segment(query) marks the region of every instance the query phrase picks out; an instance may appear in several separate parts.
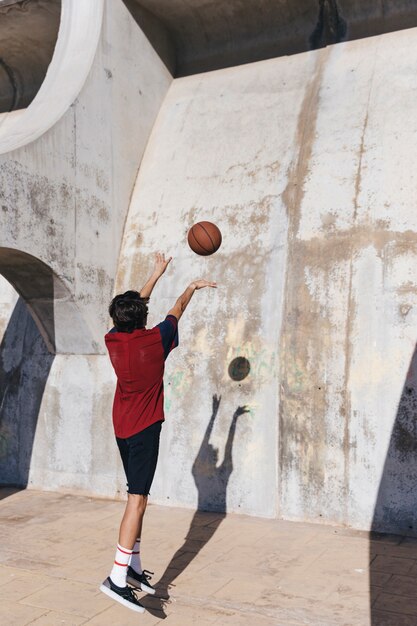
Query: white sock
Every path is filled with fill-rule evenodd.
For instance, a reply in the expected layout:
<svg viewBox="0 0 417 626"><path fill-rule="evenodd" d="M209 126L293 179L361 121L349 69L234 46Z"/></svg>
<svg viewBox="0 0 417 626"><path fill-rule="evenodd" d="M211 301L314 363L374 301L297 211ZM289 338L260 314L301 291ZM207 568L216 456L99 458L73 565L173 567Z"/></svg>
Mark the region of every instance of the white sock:
<svg viewBox="0 0 417 626"><path fill-rule="evenodd" d="M110 574L111 579L114 584L120 587L125 587L126 583L127 567L132 554L132 550L129 550L117 544L117 547L114 564L112 570Z"/></svg>
<svg viewBox="0 0 417 626"><path fill-rule="evenodd" d="M132 555L129 564L134 570L137 574L142 574L143 570L142 570L140 554L140 539L141 538L137 539L133 548Z"/></svg>

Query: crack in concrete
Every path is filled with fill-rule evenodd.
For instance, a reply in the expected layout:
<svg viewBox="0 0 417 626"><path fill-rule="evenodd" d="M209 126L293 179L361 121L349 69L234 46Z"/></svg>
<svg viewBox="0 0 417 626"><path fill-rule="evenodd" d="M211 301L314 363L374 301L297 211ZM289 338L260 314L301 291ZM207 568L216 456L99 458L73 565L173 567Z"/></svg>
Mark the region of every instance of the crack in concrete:
<svg viewBox="0 0 417 626"><path fill-rule="evenodd" d="M353 292L354 254L352 238L349 245L350 251L349 274L349 281L347 299L347 309L345 335L345 360L343 394L343 411L345 420L344 425L343 444L344 472L344 487L345 495L343 500L344 504L344 513L346 523L349 518L349 497L350 471L350 451L351 447L350 436L351 398L349 388L353 347L351 339L353 328L355 308L356 304ZM366 106L366 112L362 129L357 170L355 180L355 190L353 215L352 219L353 223L353 228L355 228L357 220L359 204L358 198L361 191L362 175L362 163L365 150L365 137L368 125L369 115L369 107L372 90L375 71L376 59L376 54L375 52L374 63Z"/></svg>

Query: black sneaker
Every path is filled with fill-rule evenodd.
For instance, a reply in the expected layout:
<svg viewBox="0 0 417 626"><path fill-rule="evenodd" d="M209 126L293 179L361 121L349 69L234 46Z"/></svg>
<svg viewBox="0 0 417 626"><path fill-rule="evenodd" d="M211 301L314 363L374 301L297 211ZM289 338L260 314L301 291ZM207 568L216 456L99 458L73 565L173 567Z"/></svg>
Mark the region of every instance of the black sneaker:
<svg viewBox="0 0 417 626"><path fill-rule="evenodd" d="M155 594L155 590L149 582L150 578L153 573L146 570L143 570L142 574L138 574L133 568L129 566L127 572L127 577L126 579L129 584L136 588L153 595Z"/></svg>
<svg viewBox="0 0 417 626"><path fill-rule="evenodd" d="M115 585L109 577L100 585L100 591L101 591L113 599L130 609L137 612L143 613L145 609L140 603L137 598L134 591L129 586L121 587Z"/></svg>

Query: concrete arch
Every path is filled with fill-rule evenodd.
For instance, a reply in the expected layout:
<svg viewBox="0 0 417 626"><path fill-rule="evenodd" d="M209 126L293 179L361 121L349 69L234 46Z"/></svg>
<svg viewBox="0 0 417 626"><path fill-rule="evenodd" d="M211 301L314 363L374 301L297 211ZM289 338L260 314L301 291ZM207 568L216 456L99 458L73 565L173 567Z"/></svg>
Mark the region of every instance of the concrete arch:
<svg viewBox="0 0 417 626"><path fill-rule="evenodd" d="M0 155L24 146L38 138L53 126L68 109L80 92L91 68L99 39L102 22L104 0L62 0L61 20L55 50L44 81L38 93L30 105L25 109L0 115Z"/></svg>
<svg viewBox="0 0 417 626"><path fill-rule="evenodd" d="M82 316L71 292L58 275L45 263L36 257L16 249L0 247L0 273L9 281L24 300L50 353L75 354L88 354L97 352L97 346L89 329Z"/></svg>

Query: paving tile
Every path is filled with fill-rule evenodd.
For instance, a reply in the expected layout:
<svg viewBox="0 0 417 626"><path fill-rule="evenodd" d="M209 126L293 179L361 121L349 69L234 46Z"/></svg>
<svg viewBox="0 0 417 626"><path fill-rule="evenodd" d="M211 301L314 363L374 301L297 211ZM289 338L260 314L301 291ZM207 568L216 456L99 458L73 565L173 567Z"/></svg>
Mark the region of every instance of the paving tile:
<svg viewBox="0 0 417 626"><path fill-rule="evenodd" d="M152 626L161 622L161 616L156 617L148 612L141 614L134 612L127 608L113 602L111 607L99 613L84 623L90 626Z"/></svg>
<svg viewBox="0 0 417 626"><path fill-rule="evenodd" d="M383 589L379 587L373 587L371 584L369 592L369 604L371 608L375 605L378 598L381 593L382 593Z"/></svg>
<svg viewBox="0 0 417 626"><path fill-rule="evenodd" d="M389 582L393 574L376 571L371 571L370 574L370 584L376 587L384 587L389 584Z"/></svg>
<svg viewBox="0 0 417 626"><path fill-rule="evenodd" d="M0 586L8 583L14 580L17 575L21 572L21 570L17 568L13 568L7 567L3 565L0 565Z"/></svg>
<svg viewBox="0 0 417 626"><path fill-rule="evenodd" d="M22 572L12 577L14 578L7 583L0 586L0 603L6 600L12 601L13 600L20 601L34 593L43 589L55 581L48 577L37 575L29 574L25 572Z"/></svg>
<svg viewBox="0 0 417 626"><path fill-rule="evenodd" d="M387 592L404 596L416 597L417 593L417 578L412 576L405 576L394 574L391 578L388 585L387 583L383 589Z"/></svg>
<svg viewBox="0 0 417 626"><path fill-rule="evenodd" d="M414 598L381 592L374 605L375 609L394 612L405 615L411 615L415 616L415 620L417 624L417 599L415 596Z"/></svg>
<svg viewBox="0 0 417 626"><path fill-rule="evenodd" d="M415 617L411 616L403 615L398 613L394 613L377 610L372 610L371 617L371 626L416 626L416 622Z"/></svg>
<svg viewBox="0 0 417 626"><path fill-rule="evenodd" d="M168 601L149 596L142 596L148 612L140 616L116 604L98 591L99 585L109 572L113 559L118 530L125 503L45 492L23 491L0 500L0 597L6 598L5 609L0 601L0 624L22 626L30 622L54 626L64 623L127 626L132 623L148 626L167 620L167 626L197 624L277 626L379 626L375 620L395 612L403 619L414 618L414 613L403 614L391 597L405 601L407 610L414 610L411 580L416 571L415 544L396 537L373 537L371 548L367 535L350 530L276 520L266 520L235 515L223 517L213 513L197 513L189 510L150 505L145 519L142 552L147 568L155 572L154 580L161 593L170 585ZM16 597L21 583L29 594L17 604L15 622L10 620L10 599ZM376 603L371 613L377 617L370 619L370 602ZM369 572L369 558L374 561Z"/></svg>
<svg viewBox="0 0 417 626"><path fill-rule="evenodd" d="M371 570L373 570L387 573L404 574L408 574L414 565L414 561L411 559L393 556L389 556L377 555L375 559L371 562Z"/></svg>
<svg viewBox="0 0 417 626"><path fill-rule="evenodd" d="M85 617L85 618L92 617L98 612L105 609L111 605L112 601L99 591L96 586L87 585L72 581L65 581L59 580L22 600L21 604L67 613Z"/></svg>
<svg viewBox="0 0 417 626"><path fill-rule="evenodd" d="M3 549L0 553L0 565L8 566L22 569L40 571L46 573L51 570L58 561L58 557L54 558L55 563L50 562L34 557L29 557L25 554L17 551L5 550Z"/></svg>
<svg viewBox="0 0 417 626"><path fill-rule="evenodd" d="M183 572L182 577L175 578L171 582L171 595L174 596L181 593L194 594L198 596L210 596L220 589L224 587L232 580L232 576L228 575L224 576L217 571L212 571L208 569L195 574L189 571Z"/></svg>
<svg viewBox="0 0 417 626"><path fill-rule="evenodd" d="M408 574L412 576L416 576L417 578L417 560L416 560L411 568L408 573Z"/></svg>
<svg viewBox="0 0 417 626"><path fill-rule="evenodd" d="M370 605L370 600L369 589L364 589L361 591L353 591L344 586L340 586L337 590L324 597L324 603L328 606L341 606L345 607L345 610L351 610L355 608L366 613L368 612Z"/></svg>
<svg viewBox="0 0 417 626"><path fill-rule="evenodd" d="M371 558L376 555L397 556L397 557L408 558L412 559L417 560L417 547L416 543L409 543L406 538L404 541L394 545L389 543L385 544L381 543L375 545L372 541L369 550Z"/></svg>
<svg viewBox="0 0 417 626"><path fill-rule="evenodd" d="M293 626L288 621L284 622L277 622L276 618L264 617L258 614L255 615L250 613L233 613L220 615L215 623L218 626L254 626L256 623L256 626Z"/></svg>
<svg viewBox="0 0 417 626"><path fill-rule="evenodd" d="M85 617L81 617L62 613L57 613L53 611L49 611L38 618L30 622L30 626L78 626L85 623Z"/></svg>
<svg viewBox="0 0 417 626"><path fill-rule="evenodd" d="M0 605L0 624L7 626L25 626L45 613L45 609L27 606L11 601L2 601Z"/></svg>
<svg viewBox="0 0 417 626"><path fill-rule="evenodd" d="M203 611L201 605L195 606L189 606L179 599L178 601L167 606L166 610L167 616L167 625L172 626L184 626L187 624L193 625L194 624L212 625L216 622L218 618L224 616L224 611L218 609L218 608L205 606Z"/></svg>
<svg viewBox="0 0 417 626"><path fill-rule="evenodd" d="M215 599L222 598L235 602L244 602L242 603L252 602L263 595L268 588L262 580L261 578L253 579L247 579L240 577L236 577L231 580L212 594Z"/></svg>

